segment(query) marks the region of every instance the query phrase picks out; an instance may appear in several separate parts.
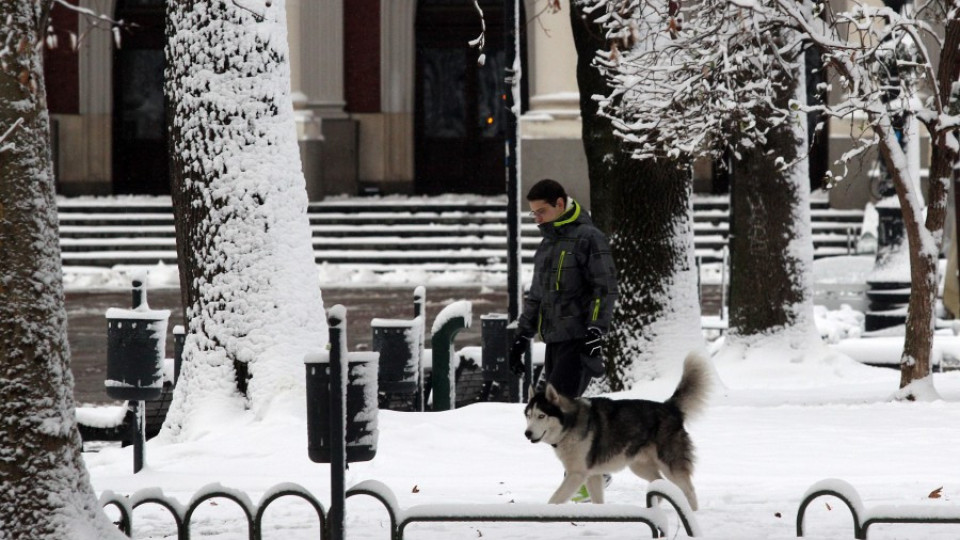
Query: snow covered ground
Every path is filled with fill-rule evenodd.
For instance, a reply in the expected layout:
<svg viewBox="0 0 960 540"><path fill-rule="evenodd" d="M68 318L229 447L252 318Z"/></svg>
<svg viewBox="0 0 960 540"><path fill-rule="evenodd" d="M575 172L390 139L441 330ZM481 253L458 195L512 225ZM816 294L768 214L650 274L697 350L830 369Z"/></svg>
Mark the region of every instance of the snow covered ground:
<svg viewBox="0 0 960 540"><path fill-rule="evenodd" d="M865 366L841 355L817 362L795 360L795 351L771 349L767 358L715 363L717 381L708 412L688 425L699 456L694 479L702 508L695 515L708 539L767 539L794 538L797 507L807 487L824 478L843 478L858 490L866 506L918 504L940 510L960 506L960 372L935 373L934 384L942 400L906 404L891 400L900 380L897 370ZM379 455L371 462L351 464L346 485L373 478L384 482L395 492L402 507L426 503L544 503L562 479L562 469L549 446L529 444L524 436L523 404L489 403L441 413L379 412ZM95 489L127 494L151 486L186 504L197 490L211 482L245 491L254 502L278 482L297 482L329 505L329 466L308 461L303 394L279 398L259 419L241 411L213 410L197 423L211 428L193 433L190 442L170 444L160 438L147 442L146 469L132 475L132 448L109 447L85 455ZM648 535L642 526L631 524L459 524L427 523L409 527L410 539L496 538L501 539L636 538ZM305 502L289 497L274 504L265 517L266 538L300 539L318 538L317 520ZM247 534L240 510L227 500L207 501L194 517L193 538L241 539ZM808 538L853 539L851 514L838 499L819 499L807 512ZM347 537L351 539L388 539L387 515L377 501L358 496L347 503ZM859 338L857 311L833 306L819 310L820 331L838 343L867 345L871 339ZM870 529L870 539L960 539L960 525L878 525ZM135 513L136 538L174 538L174 521L157 506L145 506ZM606 496L610 503L643 505L646 483L627 472L616 474ZM866 265L848 262L818 263L817 283L857 284ZM671 394L678 375L640 385L631 392L614 396L663 400ZM671 511L670 537L685 536Z"/></svg>
<svg viewBox="0 0 960 540"><path fill-rule="evenodd" d="M695 479L702 509L695 515L708 538L741 539L793 538L797 507L805 490L816 481L836 476L858 488L865 504L924 504L936 508L960 505L960 429L960 372L937 374L935 384L944 400L925 403L900 403L889 400L899 381L897 371L839 361L824 365L786 366L783 358L771 357L760 370L744 366L716 366L726 388L719 387L706 414L689 425L699 455ZM544 503L561 480L563 472L550 447L526 442L521 404L478 404L443 413L379 412L379 455L371 462L351 464L346 485L370 478L383 481L395 492L402 507L425 503ZM210 431L185 444L165 444L157 439L147 444L147 469L133 476L131 448L108 448L85 457L96 489L128 493L154 485L185 504L199 488L213 481L246 491L255 502L274 484L293 481L303 485L323 501L329 501L329 467L308 460L303 400L293 399L275 406L261 422L242 414L210 413ZM434 539L471 538L637 538L645 535L636 524L473 524L419 524L409 529L410 538ZM266 515L268 538L317 539L317 523L304 502L279 500ZM194 538L246 538L240 511L226 500L208 502L196 515ZM347 501L347 534L350 539L387 539L387 515L374 500L360 496ZM850 514L837 499L821 499L807 512L810 537L837 539L853 538ZM870 538L957 539L960 526L889 525L872 528ZM173 538L173 521L155 506L146 506L135 513L137 538ZM616 475L607 495L610 503L642 505L646 483L624 471ZM670 394L674 380L644 384L628 396L662 400ZM674 518L669 536L684 536ZM942 487L941 499L927 496ZM778 367L791 376L777 378Z"/></svg>

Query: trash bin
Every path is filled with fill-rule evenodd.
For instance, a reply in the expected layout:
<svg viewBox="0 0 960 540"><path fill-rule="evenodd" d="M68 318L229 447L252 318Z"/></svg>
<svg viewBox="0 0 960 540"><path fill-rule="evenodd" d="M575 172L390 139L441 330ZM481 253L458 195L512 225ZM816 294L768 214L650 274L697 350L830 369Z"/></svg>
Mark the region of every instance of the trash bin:
<svg viewBox="0 0 960 540"><path fill-rule="evenodd" d="M378 435L378 388L377 384L378 352L353 352L347 354L348 362L346 401L346 454L348 462L370 461L376 456ZM306 370L307 418L308 432L308 453L311 460L317 463L327 463L331 461L330 421L329 417L330 401L330 356L328 351L309 355L305 358Z"/></svg>
<svg viewBox="0 0 960 540"><path fill-rule="evenodd" d="M372 348L379 353L379 370L378 381L379 391L388 394L413 394L419 391L421 379L420 352L423 320L420 316L410 320L384 319L376 318L371 321L373 335Z"/></svg>
<svg viewBox="0 0 960 540"><path fill-rule="evenodd" d="M486 314L481 317L482 363L484 382L490 382L507 383L510 379L510 373L507 358L507 332L508 316L504 314Z"/></svg>
<svg viewBox="0 0 960 540"><path fill-rule="evenodd" d="M140 401L154 400L162 395L163 379L162 361L164 357L166 333L170 310L150 310L144 306L137 309L127 309L111 308L106 311L107 327L107 375L104 383L107 395L114 399Z"/></svg>

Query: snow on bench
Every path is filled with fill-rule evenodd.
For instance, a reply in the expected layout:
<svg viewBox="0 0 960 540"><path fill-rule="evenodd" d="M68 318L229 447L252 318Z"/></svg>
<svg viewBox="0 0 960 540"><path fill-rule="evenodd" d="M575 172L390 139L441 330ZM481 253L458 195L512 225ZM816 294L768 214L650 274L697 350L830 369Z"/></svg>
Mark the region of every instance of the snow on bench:
<svg viewBox="0 0 960 540"><path fill-rule="evenodd" d="M394 493L384 483L374 480L365 480L347 490L346 497L357 495L368 495L378 500L386 509L389 514L392 540L402 540L406 526L415 522L477 522L481 521L500 522L631 522L642 523L649 527L653 538L661 537L668 529L667 515L660 509L655 507L644 508L630 505L570 505L489 503L485 504L424 504L401 509ZM650 484L652 489L656 483L660 489L648 496L648 505L653 498L667 498L680 513L686 502L679 490L665 481L658 481ZM695 536L690 532L699 532L699 528L688 514L682 517L689 536ZM674 499L678 494L683 503L677 503Z"/></svg>
<svg viewBox="0 0 960 540"><path fill-rule="evenodd" d="M960 506L902 505L879 505L869 508L864 505L856 489L846 481L838 479L826 479L813 484L804 495L797 514L797 537L803 537L805 511L813 501L822 496L833 496L844 502L850 510L853 518L855 539L865 540L870 526L877 523L960 524Z"/></svg>

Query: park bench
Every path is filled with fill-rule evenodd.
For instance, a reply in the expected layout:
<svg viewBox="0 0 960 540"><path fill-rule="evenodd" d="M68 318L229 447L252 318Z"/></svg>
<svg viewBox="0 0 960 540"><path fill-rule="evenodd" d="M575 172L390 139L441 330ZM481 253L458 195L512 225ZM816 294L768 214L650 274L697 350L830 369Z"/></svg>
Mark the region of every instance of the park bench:
<svg viewBox="0 0 960 540"><path fill-rule="evenodd" d="M100 409L98 408L78 408L77 419L79 431L83 442L102 441L122 441L124 446L130 444L134 418L134 414L127 406L123 405L111 409L124 409L126 412L117 412L115 421L92 421L89 409ZM151 439L159 433L168 412L173 396L174 384L169 381L165 381L160 399L145 402L145 431L146 439Z"/></svg>
<svg viewBox="0 0 960 540"><path fill-rule="evenodd" d="M853 516L854 537L859 540L865 540L870 526L877 524L960 524L960 507L955 506L905 505L879 505L866 508L855 488L847 482L839 479L826 479L813 484L804 495L798 511L796 528L798 537L804 537L804 521L806 510L815 499L825 496L836 497L846 504Z"/></svg>
<svg viewBox="0 0 960 540"><path fill-rule="evenodd" d="M655 505L657 500L664 499L671 503L677 512L689 537L699 535L699 529L686 501L679 489L664 480L659 480L650 484L647 495L647 507L628 505L587 505L515 504L492 503L484 504L424 504L402 509L391 489L377 480L365 480L348 489L345 496L368 495L379 501L386 508L390 521L391 540L402 540L407 526L419 522L612 522L639 523L648 526L652 538L664 537L669 527L666 513Z"/></svg>

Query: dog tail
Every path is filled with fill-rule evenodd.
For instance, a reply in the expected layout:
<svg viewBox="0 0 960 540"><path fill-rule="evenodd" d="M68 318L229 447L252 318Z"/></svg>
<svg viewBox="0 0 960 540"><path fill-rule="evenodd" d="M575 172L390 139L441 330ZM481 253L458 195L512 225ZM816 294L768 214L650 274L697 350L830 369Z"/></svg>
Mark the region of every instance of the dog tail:
<svg viewBox="0 0 960 540"><path fill-rule="evenodd" d="M702 352L692 351L685 359L682 377L674 393L667 402L676 406L682 413L685 419L689 419L701 413L705 407L710 384L710 376L707 364L707 359Z"/></svg>

